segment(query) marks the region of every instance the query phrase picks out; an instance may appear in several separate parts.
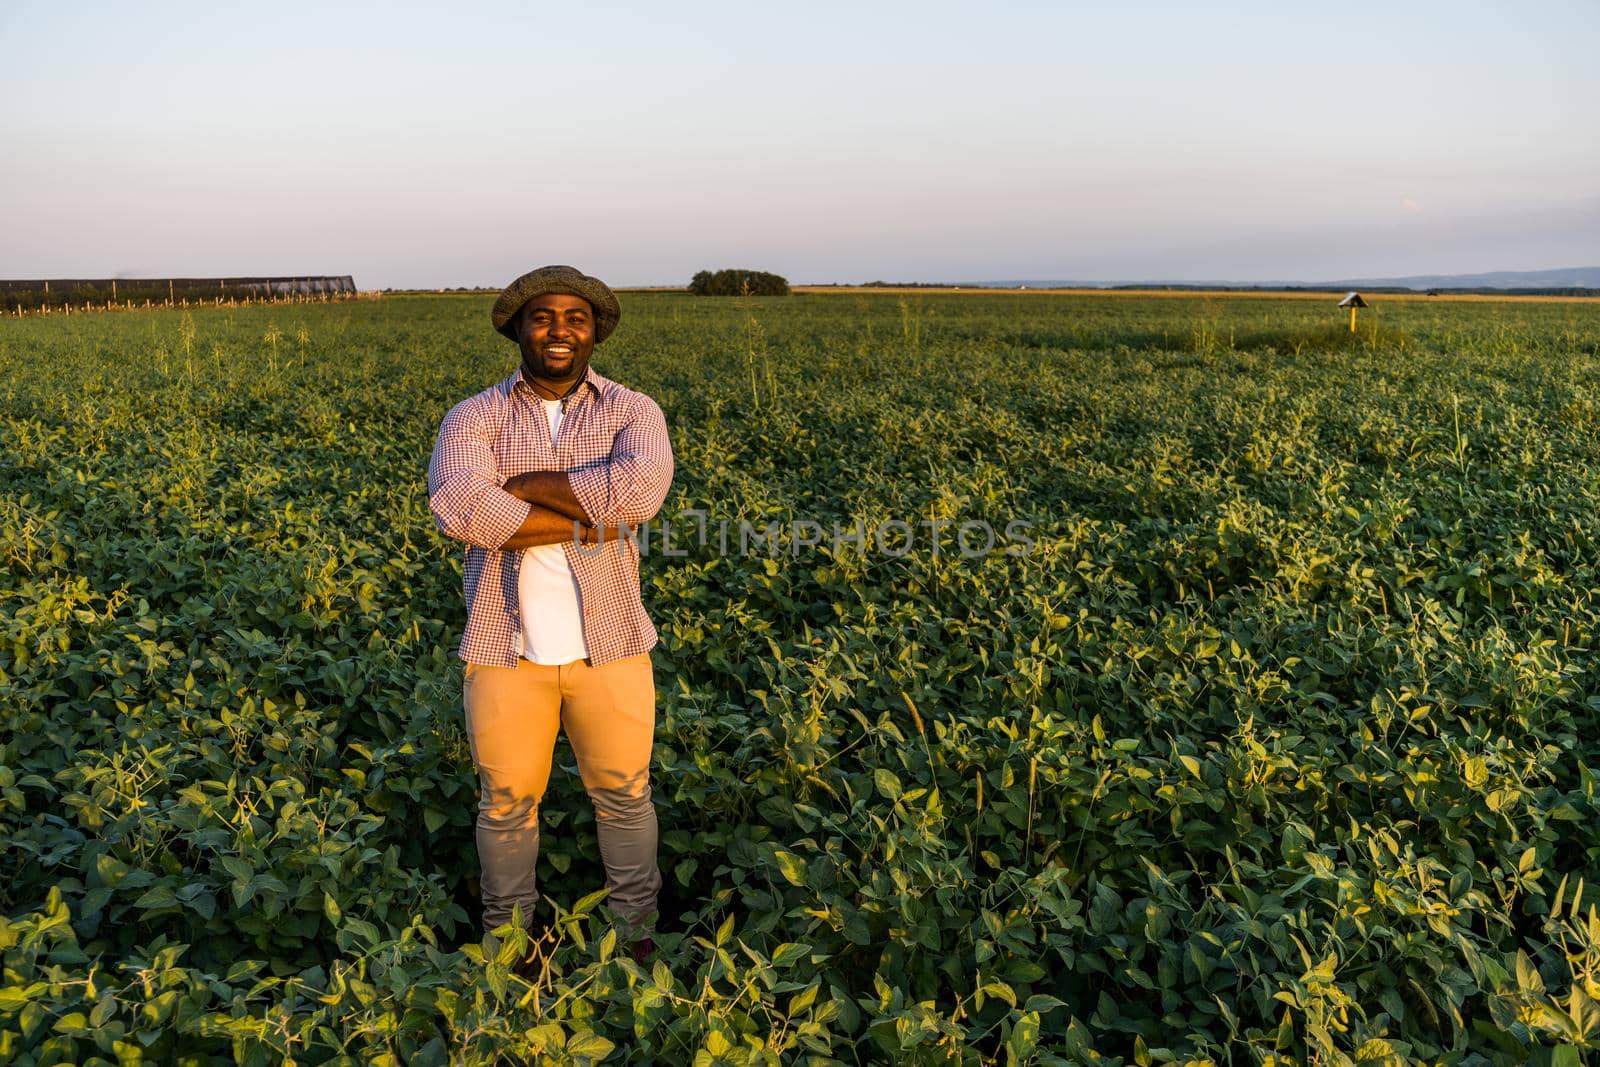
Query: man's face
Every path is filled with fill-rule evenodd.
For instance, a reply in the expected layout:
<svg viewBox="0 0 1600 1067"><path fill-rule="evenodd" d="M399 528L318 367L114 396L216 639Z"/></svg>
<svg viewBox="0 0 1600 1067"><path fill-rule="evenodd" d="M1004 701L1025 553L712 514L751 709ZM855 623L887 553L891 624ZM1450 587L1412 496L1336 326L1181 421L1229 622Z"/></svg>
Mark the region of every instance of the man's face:
<svg viewBox="0 0 1600 1067"><path fill-rule="evenodd" d="M595 327L592 309L586 299L566 294L552 294L533 298L521 309L518 333L524 368L530 377L557 384L574 382L586 372L594 347Z"/></svg>

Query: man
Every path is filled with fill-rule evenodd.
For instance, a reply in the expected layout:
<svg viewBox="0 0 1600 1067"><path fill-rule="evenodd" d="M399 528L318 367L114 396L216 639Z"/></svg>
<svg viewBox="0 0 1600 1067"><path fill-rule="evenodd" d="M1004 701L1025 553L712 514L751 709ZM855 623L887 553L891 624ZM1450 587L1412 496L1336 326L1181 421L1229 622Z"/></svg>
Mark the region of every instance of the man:
<svg viewBox="0 0 1600 1067"><path fill-rule="evenodd" d="M452 408L442 422L428 471L430 507L442 532L467 544L464 583L468 619L458 654L465 662L465 721L481 787L475 834L482 870L483 923L487 934L510 921L516 908L525 926L533 923L539 843L538 809L548 782L557 731L564 727L595 810L609 904L641 938L635 952L645 952L661 881L657 863L657 824L649 782L655 694L650 656L657 635L640 601L637 544L614 533L618 524L637 525L656 515L671 485L673 461L664 418L656 402L597 374L589 365L593 347L610 336L621 316L616 296L604 283L569 266L544 266L506 286L491 310L492 325L521 348L521 365L508 378Z"/></svg>

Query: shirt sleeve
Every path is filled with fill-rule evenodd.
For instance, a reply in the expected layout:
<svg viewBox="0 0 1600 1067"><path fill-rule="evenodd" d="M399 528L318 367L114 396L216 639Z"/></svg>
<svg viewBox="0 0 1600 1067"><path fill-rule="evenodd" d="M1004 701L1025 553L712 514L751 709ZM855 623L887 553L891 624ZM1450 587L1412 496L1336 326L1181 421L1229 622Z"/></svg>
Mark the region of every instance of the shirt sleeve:
<svg viewBox="0 0 1600 1067"><path fill-rule="evenodd" d="M601 463L569 471L569 482L574 495L596 524L642 524L657 514L670 488L674 470L674 462L664 416L657 404L647 396L639 395L624 426L615 436L609 458Z"/></svg>
<svg viewBox="0 0 1600 1067"><path fill-rule="evenodd" d="M429 505L440 531L450 538L488 549L500 549L529 515L529 505L503 489L488 430L472 400L456 405L442 421L428 470Z"/></svg>

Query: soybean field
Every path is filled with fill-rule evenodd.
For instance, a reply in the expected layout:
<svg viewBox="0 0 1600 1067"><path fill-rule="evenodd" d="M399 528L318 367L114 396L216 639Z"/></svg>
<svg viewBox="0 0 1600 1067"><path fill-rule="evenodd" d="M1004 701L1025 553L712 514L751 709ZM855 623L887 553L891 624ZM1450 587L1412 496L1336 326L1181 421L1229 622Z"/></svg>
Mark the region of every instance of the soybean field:
<svg viewBox="0 0 1600 1067"><path fill-rule="evenodd" d="M542 813L541 887L554 920L531 969L514 970L518 941L485 959L477 928L476 785L461 716L462 551L435 531L424 476L438 422L450 405L511 373L517 351L489 328L487 296L413 296L361 302L0 320L0 1061L18 1064L1375 1064L1600 1062L1600 530L1600 303L1377 299L1353 333L1332 300L1024 294L837 294L745 299L634 292L595 369L660 401L673 436L677 477L643 561L644 599L660 631L654 782L665 884L656 958L637 965L606 920L591 809L563 741Z"/></svg>

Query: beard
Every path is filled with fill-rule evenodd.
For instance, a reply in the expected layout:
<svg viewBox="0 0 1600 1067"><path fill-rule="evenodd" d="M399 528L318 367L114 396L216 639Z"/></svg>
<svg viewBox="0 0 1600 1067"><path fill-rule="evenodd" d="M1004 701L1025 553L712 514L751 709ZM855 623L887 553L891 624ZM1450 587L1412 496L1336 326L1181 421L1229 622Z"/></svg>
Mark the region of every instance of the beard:
<svg viewBox="0 0 1600 1067"><path fill-rule="evenodd" d="M570 358L563 360L548 360L542 351L524 352L522 368L528 378L558 387L568 386L581 379L587 370L590 360L590 354L575 351Z"/></svg>

